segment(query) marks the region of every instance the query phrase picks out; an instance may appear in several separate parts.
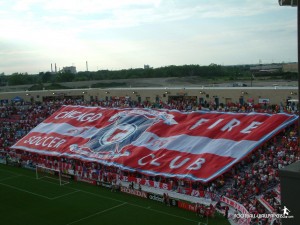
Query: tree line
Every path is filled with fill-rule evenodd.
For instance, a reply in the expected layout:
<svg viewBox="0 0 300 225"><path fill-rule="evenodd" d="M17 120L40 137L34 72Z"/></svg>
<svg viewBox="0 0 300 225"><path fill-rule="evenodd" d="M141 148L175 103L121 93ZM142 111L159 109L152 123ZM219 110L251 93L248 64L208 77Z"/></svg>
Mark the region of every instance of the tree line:
<svg viewBox="0 0 300 225"><path fill-rule="evenodd" d="M178 77L184 77L195 76L204 79L216 80L219 79L235 80L242 79L252 79L252 74L250 71L250 66L248 65L224 66L215 64L211 64L207 66L193 65L186 65L176 66L174 65L157 68L150 68L146 69L142 68L115 70L82 71L75 74L64 72L53 73L49 72L41 72L35 75L24 73L14 73L8 76L4 75L4 73L0 74L0 86L8 85L10 86L15 85L36 84L69 82L78 81L101 80L133 79L144 78ZM291 79L291 74L285 74L280 71L276 73L272 73L272 76L280 76L284 75L289 77L286 79Z"/></svg>

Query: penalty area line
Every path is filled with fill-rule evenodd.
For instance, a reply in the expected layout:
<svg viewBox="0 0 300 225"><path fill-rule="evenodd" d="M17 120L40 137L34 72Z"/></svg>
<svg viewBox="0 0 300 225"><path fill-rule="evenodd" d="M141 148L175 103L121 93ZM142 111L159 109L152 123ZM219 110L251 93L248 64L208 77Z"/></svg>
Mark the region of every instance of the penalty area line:
<svg viewBox="0 0 300 225"><path fill-rule="evenodd" d="M78 190L65 194L55 197L51 198L51 200L56 200L56 199L64 197L75 193L79 192L79 190Z"/></svg>
<svg viewBox="0 0 300 225"><path fill-rule="evenodd" d="M126 202L123 203L110 208L106 209L90 215L82 218L78 220L76 220L70 223L66 224L67 225L75 224L76 223L81 221L95 216L106 212L110 211L114 209L122 206L128 203Z"/></svg>
<svg viewBox="0 0 300 225"><path fill-rule="evenodd" d="M52 199L46 196L42 195L32 192L19 188L17 188L17 187L2 183L0 183L0 185L8 187L19 191L27 193L40 197L50 200Z"/></svg>
<svg viewBox="0 0 300 225"><path fill-rule="evenodd" d="M19 173L8 171L10 170L4 169L0 169L0 171L1 171L12 174L19 175L21 175Z"/></svg>
<svg viewBox="0 0 300 225"><path fill-rule="evenodd" d="M83 190L79 188L74 188L66 186L64 186L65 188L76 191L76 192L80 192L95 196L101 198L110 200L122 203L124 203L119 206L126 204L141 208L161 214L167 215L168 216L173 217L184 220L198 223L200 221L198 221L184 217L172 214L158 210L157 210L129 202L125 202L116 198L113 198L101 195L100 194L87 191ZM32 177L27 175L20 175L23 176L28 177L32 179L36 179ZM54 184L54 183L43 180L40 180L40 181L49 183ZM44 197L50 200L53 200L53 198L49 198L45 196L40 196L43 197ZM6 171L1 169L0 169L0 171ZM11 172L11 173L16 174L18 173L15 173ZM71 224L74 222L70 223ZM70 224L65 224L68 225ZM1 182L0 184L1 186ZM70 192L69 194L71 194ZM61 195L60 197L62 197Z"/></svg>
<svg viewBox="0 0 300 225"><path fill-rule="evenodd" d="M102 198L119 202L127 203L129 205L141 208L143 209L152 211L157 213L166 215L172 217L178 218L184 220L198 223L200 221L198 221L184 217L172 214L158 210L157 210L143 206L136 204L128 202L126 202L113 198L112 198L98 194L92 192L86 191L79 189L73 188L69 188L71 189L80 191L80 192L95 196L101 198Z"/></svg>
<svg viewBox="0 0 300 225"><path fill-rule="evenodd" d="M0 179L0 182L7 180L8 180L22 176L23 175L17 175L15 176L11 176L6 178Z"/></svg>
<svg viewBox="0 0 300 225"><path fill-rule="evenodd" d="M199 223L197 222L200 222L192 219L187 218L172 214L158 210L153 209L148 207L141 206L136 204L130 203L127 204L130 205L141 208L143 209L152 211L157 213L162 214L173 217L181 219L188 221Z"/></svg>

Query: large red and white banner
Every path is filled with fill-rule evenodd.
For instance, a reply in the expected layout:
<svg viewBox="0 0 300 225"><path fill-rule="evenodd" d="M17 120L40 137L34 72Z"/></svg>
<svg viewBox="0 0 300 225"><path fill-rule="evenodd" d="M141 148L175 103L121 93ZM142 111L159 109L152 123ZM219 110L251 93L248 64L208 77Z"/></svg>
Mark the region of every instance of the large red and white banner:
<svg viewBox="0 0 300 225"><path fill-rule="evenodd" d="M272 136L297 120L297 115L281 114L235 113L207 112L203 111L185 113L177 111L142 109L110 109L95 107L63 106L14 145L12 148L48 155L76 158L87 161L95 161L107 165L113 165L127 170L136 171L149 175L158 175L196 180L203 182L208 182L223 173Z"/></svg>

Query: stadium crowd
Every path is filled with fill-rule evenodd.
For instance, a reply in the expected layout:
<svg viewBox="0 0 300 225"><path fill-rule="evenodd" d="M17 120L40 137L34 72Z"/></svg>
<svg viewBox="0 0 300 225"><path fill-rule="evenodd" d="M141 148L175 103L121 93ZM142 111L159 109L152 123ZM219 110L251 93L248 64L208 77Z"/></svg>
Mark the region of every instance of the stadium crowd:
<svg viewBox="0 0 300 225"><path fill-rule="evenodd" d="M206 102L198 104L193 100L171 100L167 102L156 101L151 103L146 101L141 103L125 98L118 98L109 100L102 100L91 102L85 102L81 100L70 100L50 101L37 104L23 103L2 105L0 108L0 160L5 158L15 160L22 164L31 165L41 164L47 167L57 168L58 167L68 170L72 170L76 175L107 182L116 182L122 176L137 177L167 183L173 191L185 194L193 195L195 189L199 193L205 193L199 196L210 198L218 203L220 196L225 196L238 202L246 208L249 213L258 214L276 212L280 213L280 192L277 191L279 184L278 170L296 161L300 160L297 126L293 125L287 128L283 131L275 136L227 172L208 184L203 184L199 182L193 182L173 178L157 177L149 177L142 174L126 172L114 167L106 166L97 163L85 162L79 160L39 155L35 153L31 153L18 150L11 150L10 147L17 141L63 105L86 105L106 107L131 108L129 107L142 108L175 109L183 111L202 110L212 110L246 112L250 112L254 111L272 113L284 112L289 113L297 113L295 105L262 105L231 103L227 105L223 104L218 105ZM267 224L271 222L266 220L259 220L260 224ZM262 198L266 204L262 204ZM254 225L259 221L253 221Z"/></svg>

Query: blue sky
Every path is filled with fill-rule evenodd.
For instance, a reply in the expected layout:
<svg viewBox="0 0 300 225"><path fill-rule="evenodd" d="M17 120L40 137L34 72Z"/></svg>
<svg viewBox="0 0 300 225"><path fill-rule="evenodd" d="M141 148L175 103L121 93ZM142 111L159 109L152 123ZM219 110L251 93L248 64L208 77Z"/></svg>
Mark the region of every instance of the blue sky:
<svg viewBox="0 0 300 225"><path fill-rule="evenodd" d="M133 68L140 68L147 64L155 68L162 66L192 64L207 65L214 63L223 65L244 64L266 63L297 62L297 7L280 7L277 0L139 0L8 0L0 0L0 73L10 74L16 72L26 72L33 74L42 71L50 71L50 65L56 63L58 68L74 65L78 71L84 71L88 60L89 71L104 69L115 70Z"/></svg>

